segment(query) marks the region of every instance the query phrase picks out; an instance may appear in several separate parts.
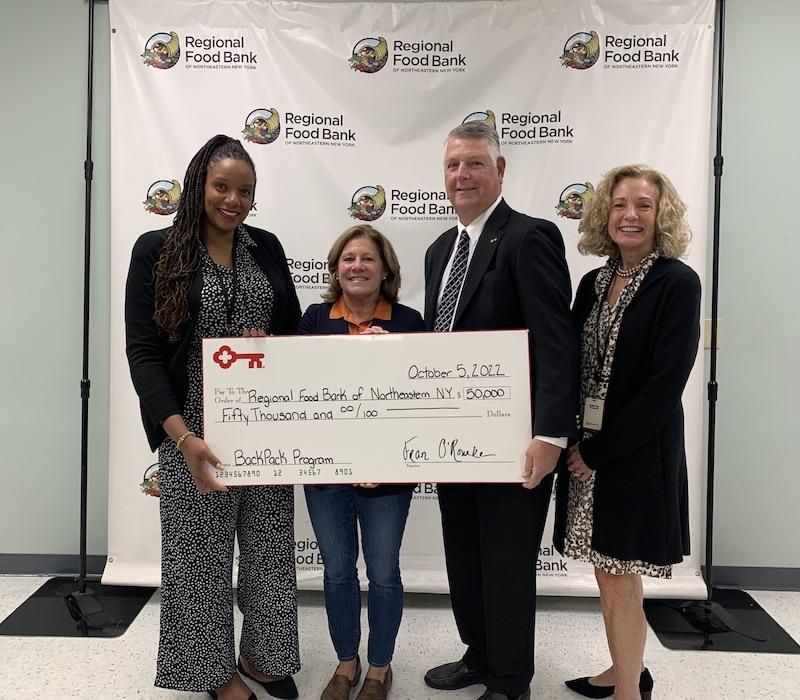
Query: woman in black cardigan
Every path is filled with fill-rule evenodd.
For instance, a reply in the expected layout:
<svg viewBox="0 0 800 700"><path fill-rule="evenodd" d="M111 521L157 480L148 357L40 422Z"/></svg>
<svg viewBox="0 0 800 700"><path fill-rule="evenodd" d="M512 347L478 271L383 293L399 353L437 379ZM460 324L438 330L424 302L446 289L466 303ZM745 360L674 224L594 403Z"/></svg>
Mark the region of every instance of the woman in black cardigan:
<svg viewBox="0 0 800 700"><path fill-rule="evenodd" d="M367 650L369 667L357 700L381 700L387 697L392 681L391 662L403 608L403 590L399 565L399 553L414 485L360 485L305 486L307 505L324 563L324 594L330 634L338 659L337 669L321 695L321 700L347 700L360 679L361 667L358 652L360 640L360 594L357 568L359 528L369 584L368 599L369 638ZM325 303L310 306L300 321L298 332L310 334L365 334L420 331L424 329L423 319L417 311L396 302L400 285L400 268L393 247L380 232L368 225L356 225L346 230L334 243L328 255L329 287L323 297ZM364 435L363 450L369 450L369 433Z"/></svg>
<svg viewBox="0 0 800 700"><path fill-rule="evenodd" d="M238 665L239 672L264 686L271 696L286 698L298 697L291 675L299 669L295 576L292 487L242 487L228 489L213 477L220 462L202 438L201 338L294 333L299 315L299 305L282 247L272 233L243 225L252 205L255 187L254 164L238 140L218 135L206 143L189 163L184 182L184 191L172 227L143 234L134 246L126 287L125 312L127 354L149 444L159 458L161 537L161 617L156 686L179 690L203 691L220 700L255 700L238 672L234 641L231 576L235 535L240 547L238 605L244 616Z"/></svg>
<svg viewBox="0 0 800 700"><path fill-rule="evenodd" d="M578 246L581 253L609 256L605 266L586 275L580 283L574 304L574 317L581 336L581 397L579 409L583 439L567 451L568 472L559 475L555 543L562 554L594 564L613 665L600 675L566 681L569 688L587 697L635 700L650 698L654 681L643 664L646 623L642 607L642 575L670 578L672 566L689 552L687 478L681 397L698 349L701 289L697 274L678 260L690 241L683 203L665 175L643 166L623 166L606 173L587 206L578 229L582 235Z"/></svg>

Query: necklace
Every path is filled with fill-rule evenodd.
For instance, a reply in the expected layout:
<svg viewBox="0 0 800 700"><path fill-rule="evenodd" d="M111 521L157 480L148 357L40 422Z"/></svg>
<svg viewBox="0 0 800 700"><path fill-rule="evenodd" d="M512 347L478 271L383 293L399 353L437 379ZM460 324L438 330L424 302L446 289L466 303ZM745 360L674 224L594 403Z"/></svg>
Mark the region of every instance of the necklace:
<svg viewBox="0 0 800 700"><path fill-rule="evenodd" d="M230 336L234 336L234 331L233 326L236 307L238 272L236 261L236 254L237 234L234 234L234 239L231 253L232 259L232 277L230 290L229 291L223 280L223 276L219 269L221 266L215 263L206 247L206 253L210 262L213 273L222 295L222 299L227 323L226 334Z"/></svg>
<svg viewBox="0 0 800 700"><path fill-rule="evenodd" d="M642 262L631 268L627 270L623 270L621 266L622 265L621 260L615 271L616 275L622 278L631 278L638 272L642 265Z"/></svg>

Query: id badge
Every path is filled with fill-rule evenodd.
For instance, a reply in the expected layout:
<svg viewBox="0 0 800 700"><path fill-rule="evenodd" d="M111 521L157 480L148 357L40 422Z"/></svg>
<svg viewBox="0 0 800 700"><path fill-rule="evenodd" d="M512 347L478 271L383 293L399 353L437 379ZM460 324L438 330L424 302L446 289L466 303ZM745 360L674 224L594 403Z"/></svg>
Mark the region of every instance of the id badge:
<svg viewBox="0 0 800 700"><path fill-rule="evenodd" d="M585 401L583 416L583 430L599 431L602 426L604 407L604 399L588 396Z"/></svg>

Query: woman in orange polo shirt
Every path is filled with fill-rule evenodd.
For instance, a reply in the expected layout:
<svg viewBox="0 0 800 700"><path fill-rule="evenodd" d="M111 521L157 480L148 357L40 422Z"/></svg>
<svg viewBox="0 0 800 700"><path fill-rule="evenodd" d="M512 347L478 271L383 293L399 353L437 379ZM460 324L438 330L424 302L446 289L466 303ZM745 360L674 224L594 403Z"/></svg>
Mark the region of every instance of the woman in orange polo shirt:
<svg viewBox="0 0 800 700"><path fill-rule="evenodd" d="M324 563L324 594L330 634L339 660L335 673L323 691L320 700L348 700L360 679L361 666L358 654L360 639L360 590L356 564L358 556L358 523L369 583L368 596L369 637L367 655L369 664L364 683L355 700L379 700L387 697L392 680L390 664L403 610L403 589L399 565L399 552L414 485L351 485L305 486L306 501ZM334 243L328 255L329 286L323 297L325 303L310 306L300 321L298 332L308 334L358 334L424 331L424 321L417 311L397 302L400 279L400 269L393 247L381 233L369 225L356 225L346 230Z"/></svg>

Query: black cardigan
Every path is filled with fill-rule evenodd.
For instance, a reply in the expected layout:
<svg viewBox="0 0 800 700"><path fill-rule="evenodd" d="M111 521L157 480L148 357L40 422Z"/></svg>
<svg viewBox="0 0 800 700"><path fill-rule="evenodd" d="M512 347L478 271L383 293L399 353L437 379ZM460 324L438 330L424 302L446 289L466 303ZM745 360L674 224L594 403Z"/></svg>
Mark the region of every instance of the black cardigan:
<svg viewBox="0 0 800 700"><path fill-rule="evenodd" d="M126 348L133 384L139 397L143 423L150 447L154 452L166 435L160 424L171 415L181 413L188 390L187 362L198 315L202 288L202 273L199 269L193 277L188 294L189 320L181 330L181 335L176 343L169 343L165 335L156 328L153 318L155 307L155 281L154 268L167 237L169 228L144 233L134 244L126 286L125 305ZM295 333L300 313L300 308L283 249L275 235L265 230L244 226L256 245L249 249L260 268L268 277L274 293L273 313L269 332L274 336Z"/></svg>
<svg viewBox="0 0 800 700"><path fill-rule="evenodd" d="M622 317L600 432L580 444L580 453L586 464L596 471L593 531L593 548L598 552L624 560L641 560L661 565L680 562L683 554L689 554L688 511L688 490L681 397L698 350L701 289L698 276L691 268L674 259L658 258ZM597 298L594 286L599 269L582 278L573 307L574 322L580 331ZM558 551L563 551L569 474L564 471L559 474L554 539Z"/></svg>

